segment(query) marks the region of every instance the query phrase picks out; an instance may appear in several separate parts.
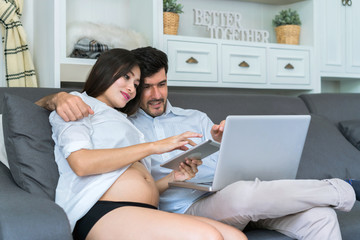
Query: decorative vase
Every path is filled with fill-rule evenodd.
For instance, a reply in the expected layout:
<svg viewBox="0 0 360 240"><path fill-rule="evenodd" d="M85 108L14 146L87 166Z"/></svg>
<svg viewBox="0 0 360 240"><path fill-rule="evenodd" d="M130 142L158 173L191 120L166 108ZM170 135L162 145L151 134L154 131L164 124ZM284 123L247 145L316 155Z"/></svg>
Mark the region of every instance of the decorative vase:
<svg viewBox="0 0 360 240"><path fill-rule="evenodd" d="M177 35L178 28L179 24L179 14L171 12L163 12L163 22L164 34Z"/></svg>
<svg viewBox="0 0 360 240"><path fill-rule="evenodd" d="M283 25L275 28L277 43L284 44L291 44L298 45L299 43L299 39L301 27L298 25Z"/></svg>

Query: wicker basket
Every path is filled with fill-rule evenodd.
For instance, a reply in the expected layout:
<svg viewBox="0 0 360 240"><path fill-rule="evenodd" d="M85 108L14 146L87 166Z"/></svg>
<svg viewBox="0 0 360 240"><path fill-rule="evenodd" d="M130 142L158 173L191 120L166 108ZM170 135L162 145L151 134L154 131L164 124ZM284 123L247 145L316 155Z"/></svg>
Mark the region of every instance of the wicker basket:
<svg viewBox="0 0 360 240"><path fill-rule="evenodd" d="M297 25L283 25L275 28L277 43L284 44L291 44L298 45L299 43L299 39L301 27Z"/></svg>
<svg viewBox="0 0 360 240"><path fill-rule="evenodd" d="M179 14L171 12L163 12L163 22L164 34L178 35L177 34L179 23Z"/></svg>

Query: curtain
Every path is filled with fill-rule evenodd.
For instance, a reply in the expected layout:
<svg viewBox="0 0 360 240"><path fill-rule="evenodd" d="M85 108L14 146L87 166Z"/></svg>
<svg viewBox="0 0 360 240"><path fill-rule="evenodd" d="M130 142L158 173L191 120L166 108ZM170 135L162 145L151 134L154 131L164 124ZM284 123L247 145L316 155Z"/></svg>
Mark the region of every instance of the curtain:
<svg viewBox="0 0 360 240"><path fill-rule="evenodd" d="M0 88L1 87L6 87L7 85L7 83L5 79L5 66L3 52L4 52L3 50L3 46L0 41ZM2 39L2 32L0 29L0 40Z"/></svg>
<svg viewBox="0 0 360 240"><path fill-rule="evenodd" d="M25 31L20 21L23 5L23 0L0 0L0 24L3 38L2 40L4 52L5 70L5 78L9 87L37 87L37 81L33 64L29 49L27 44Z"/></svg>

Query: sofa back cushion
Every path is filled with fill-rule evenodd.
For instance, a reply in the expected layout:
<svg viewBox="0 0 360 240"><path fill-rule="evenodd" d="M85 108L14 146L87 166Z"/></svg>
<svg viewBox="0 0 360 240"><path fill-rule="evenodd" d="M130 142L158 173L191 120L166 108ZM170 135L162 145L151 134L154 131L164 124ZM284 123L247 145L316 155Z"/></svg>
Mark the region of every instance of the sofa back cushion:
<svg viewBox="0 0 360 240"><path fill-rule="evenodd" d="M308 108L310 112L323 116L327 118L332 122L336 124L342 121L349 120L360 120L360 111L358 111L360 104L360 94L352 93L341 93L337 94L333 93L324 93L320 94L308 94L300 95L300 97L304 102Z"/></svg>
<svg viewBox="0 0 360 240"><path fill-rule="evenodd" d="M34 194L54 200L55 196L55 191L59 175L56 163L54 157L54 143L51 137L52 133L48 118L50 112L47 110L38 106L32 102L21 97L5 93L3 101L3 127L6 150L11 173L16 183L24 190L30 193Z"/></svg>
<svg viewBox="0 0 360 240"><path fill-rule="evenodd" d="M360 119L356 119L358 120L351 120L343 121L339 122L339 128L341 132L346 138L349 142L353 144L359 151L360 149Z"/></svg>
<svg viewBox="0 0 360 240"><path fill-rule="evenodd" d="M201 92L191 93L184 91L177 91L171 90L168 97L173 106L177 107L200 110L208 114L209 117L216 123L218 123L229 115L296 115L309 114L305 104L300 99L296 97L276 95L250 94L243 94L213 93L215 92L207 93Z"/></svg>
<svg viewBox="0 0 360 240"><path fill-rule="evenodd" d="M311 178L320 179L336 177L345 179L346 178L360 178L360 167L359 169L360 152L348 141L345 138L333 123L326 118L315 114L312 114L311 122L309 128L307 138L304 147L298 171L297 178L305 178L303 179Z"/></svg>
<svg viewBox="0 0 360 240"><path fill-rule="evenodd" d="M0 162L5 165L5 166L9 168L8 160L7 156L6 151L4 140L4 137L2 125L2 114L0 114Z"/></svg>

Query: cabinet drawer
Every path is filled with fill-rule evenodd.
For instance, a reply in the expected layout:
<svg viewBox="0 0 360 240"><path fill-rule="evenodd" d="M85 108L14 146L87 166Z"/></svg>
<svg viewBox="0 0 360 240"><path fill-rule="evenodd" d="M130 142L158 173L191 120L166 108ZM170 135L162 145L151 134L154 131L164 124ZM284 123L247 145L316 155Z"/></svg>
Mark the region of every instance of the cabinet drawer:
<svg viewBox="0 0 360 240"><path fill-rule="evenodd" d="M167 50L169 62L168 80L183 81L215 82L217 82L217 45L210 43L184 42L186 41L173 41L169 40L167 44Z"/></svg>
<svg viewBox="0 0 360 240"><path fill-rule="evenodd" d="M252 83L266 83L266 49L261 47L254 47L230 45L222 45L222 81L225 82Z"/></svg>
<svg viewBox="0 0 360 240"><path fill-rule="evenodd" d="M309 51L307 50L269 49L269 80L270 84L310 84L310 66Z"/></svg>

